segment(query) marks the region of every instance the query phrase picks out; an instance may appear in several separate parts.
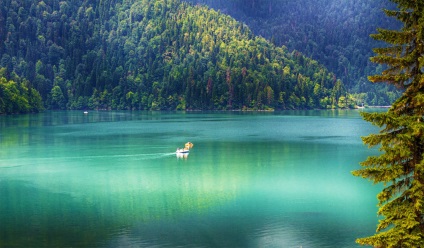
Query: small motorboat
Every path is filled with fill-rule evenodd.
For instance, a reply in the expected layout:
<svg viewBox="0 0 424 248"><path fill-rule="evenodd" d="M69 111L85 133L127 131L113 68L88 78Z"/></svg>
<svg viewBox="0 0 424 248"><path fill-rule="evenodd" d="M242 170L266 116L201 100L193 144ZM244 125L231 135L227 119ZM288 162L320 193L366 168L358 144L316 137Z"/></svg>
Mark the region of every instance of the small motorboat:
<svg viewBox="0 0 424 248"><path fill-rule="evenodd" d="M188 142L186 143L184 148L177 148L176 153L179 154L188 154L190 150L193 146L194 145L190 142Z"/></svg>
<svg viewBox="0 0 424 248"><path fill-rule="evenodd" d="M185 154L189 153L189 150L184 148L180 149L181 148L177 148L176 153L179 154Z"/></svg>

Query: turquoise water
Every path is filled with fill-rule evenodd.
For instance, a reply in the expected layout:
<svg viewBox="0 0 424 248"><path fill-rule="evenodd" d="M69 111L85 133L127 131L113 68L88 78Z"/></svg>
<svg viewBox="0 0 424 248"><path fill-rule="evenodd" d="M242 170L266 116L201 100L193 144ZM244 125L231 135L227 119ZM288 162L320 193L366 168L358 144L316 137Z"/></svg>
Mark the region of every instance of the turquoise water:
<svg viewBox="0 0 424 248"><path fill-rule="evenodd" d="M365 180L351 176L350 171L359 168L358 163L375 152L363 146L360 137L377 130L361 119L358 111L293 111L270 113L204 113L200 112L176 113L152 112L91 112L86 115L79 112L48 112L34 115L0 116L0 247L187 247L357 247L354 239L373 234L377 223L376 209L378 188ZM187 157L177 157L174 151L188 141L194 142L194 147Z"/></svg>

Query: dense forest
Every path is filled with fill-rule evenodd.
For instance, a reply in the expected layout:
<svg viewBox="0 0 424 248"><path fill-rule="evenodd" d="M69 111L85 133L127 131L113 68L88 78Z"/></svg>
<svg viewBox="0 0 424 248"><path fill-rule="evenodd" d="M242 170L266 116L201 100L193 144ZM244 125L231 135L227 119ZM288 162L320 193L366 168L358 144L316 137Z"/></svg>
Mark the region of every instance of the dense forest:
<svg viewBox="0 0 424 248"><path fill-rule="evenodd" d="M361 94L364 101L371 105L389 105L401 95L393 86L383 85L374 85L368 81L367 76L380 73L384 69L380 66L370 62L369 57L374 55L372 49L383 45L369 36L377 32L377 28L400 29L400 22L385 15L382 9L394 9L395 3L384 0L376 0L372 1L366 0L349 1L331 0L222 0L186 0L192 3L198 3L210 6L234 17L239 21L246 23L256 35L262 36L279 46L283 45L287 47L289 51L297 50L323 64L339 78L344 82L349 93Z"/></svg>
<svg viewBox="0 0 424 248"><path fill-rule="evenodd" d="M14 75L25 79L28 88L39 92L47 109L135 109L160 110L213 109L217 110L232 109L283 109L352 107L356 103L347 93L342 81L320 64L296 51L290 51L284 46L276 46L263 38L254 35L246 25L228 16L207 7L174 0L128 0L124 1L114 0L90 1L86 0L68 1L51 0L39 1L3 0L0 8L0 66L5 68L5 79Z"/></svg>

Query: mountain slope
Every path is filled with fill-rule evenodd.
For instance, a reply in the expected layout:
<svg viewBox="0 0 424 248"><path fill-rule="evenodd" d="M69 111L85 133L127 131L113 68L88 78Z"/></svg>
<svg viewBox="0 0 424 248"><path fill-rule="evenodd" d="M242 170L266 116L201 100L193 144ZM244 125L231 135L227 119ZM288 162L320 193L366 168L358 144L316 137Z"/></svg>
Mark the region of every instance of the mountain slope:
<svg viewBox="0 0 424 248"><path fill-rule="evenodd" d="M367 76L377 74L382 69L370 62L369 57L374 55L371 48L382 46L368 35L376 32L377 27L393 29L400 29L400 24L396 20L389 18L383 13L382 9L386 8L390 9L395 7L392 2L383 0L369 1L365 0L351 1L327 0L296 0L292 1L284 0L230 0L226 1L218 0L187 0L193 3L202 3L226 13L247 24L256 35L260 35L270 40L275 44L286 46L289 51L297 50L325 65L328 69L336 74L345 84L350 93L367 92L365 101L373 105L388 105L400 94L394 88L381 85L373 85L367 80Z"/></svg>
<svg viewBox="0 0 424 248"><path fill-rule="evenodd" d="M20 0L5 0L1 7L0 30L0 42L1 65L8 70L28 79L41 94L48 108L69 109L80 109L84 108L103 109L257 109L274 108L278 109L343 107L354 104L347 99L343 84L322 65L296 52L289 53L284 47L276 47L265 39L254 36L248 27L229 17L202 6L194 6L176 0L134 1L104 0L96 2L85 0L69 1L47 0L36 3Z"/></svg>

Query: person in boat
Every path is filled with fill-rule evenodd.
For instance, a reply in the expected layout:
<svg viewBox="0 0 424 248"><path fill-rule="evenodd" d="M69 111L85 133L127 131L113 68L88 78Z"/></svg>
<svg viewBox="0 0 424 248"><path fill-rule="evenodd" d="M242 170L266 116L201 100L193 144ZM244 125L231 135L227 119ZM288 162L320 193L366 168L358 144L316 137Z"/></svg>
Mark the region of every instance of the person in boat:
<svg viewBox="0 0 424 248"><path fill-rule="evenodd" d="M188 141L185 145L185 148L184 149L188 150L192 148L193 147L193 143L189 142Z"/></svg>

